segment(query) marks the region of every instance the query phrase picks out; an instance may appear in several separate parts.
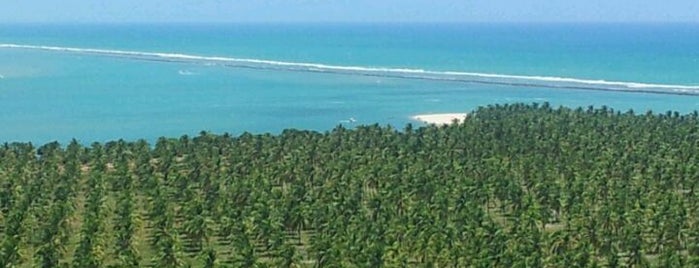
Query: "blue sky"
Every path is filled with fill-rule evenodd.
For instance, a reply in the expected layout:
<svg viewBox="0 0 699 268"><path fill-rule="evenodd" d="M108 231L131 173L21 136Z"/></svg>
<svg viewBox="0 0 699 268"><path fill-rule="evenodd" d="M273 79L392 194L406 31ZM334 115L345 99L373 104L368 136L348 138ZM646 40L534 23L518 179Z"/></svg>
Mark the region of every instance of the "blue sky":
<svg viewBox="0 0 699 268"><path fill-rule="evenodd" d="M110 0L5 0L0 11L0 23L27 22L699 22L699 0Z"/></svg>

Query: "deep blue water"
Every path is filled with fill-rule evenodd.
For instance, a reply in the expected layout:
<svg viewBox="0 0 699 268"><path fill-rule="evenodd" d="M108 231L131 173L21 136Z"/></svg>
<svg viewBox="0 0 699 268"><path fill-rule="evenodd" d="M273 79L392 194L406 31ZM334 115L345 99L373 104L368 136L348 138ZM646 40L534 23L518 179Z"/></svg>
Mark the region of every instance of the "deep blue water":
<svg viewBox="0 0 699 268"><path fill-rule="evenodd" d="M575 106L604 105L621 110L633 109L639 112L676 110L684 113L699 109L699 96L614 92L538 87L527 87L295 71L237 68L200 63L146 61L92 54L0 47L0 141L29 141L40 143L56 140L64 142L74 137L85 143L123 138L131 140L142 138L152 141L158 137L197 133L202 130L239 134L245 131L256 133L278 132L286 128L328 130L340 124L391 124L400 128L415 114L446 112L468 112L479 106L496 103L548 101L555 105ZM163 53L315 63L326 65L418 69L432 71L450 71L513 75L563 77L580 79L691 86L699 86L699 25L683 24L664 25L644 24L549 25L545 24L515 25L464 24L460 25L294 25L0 25L0 44L12 44Z"/></svg>

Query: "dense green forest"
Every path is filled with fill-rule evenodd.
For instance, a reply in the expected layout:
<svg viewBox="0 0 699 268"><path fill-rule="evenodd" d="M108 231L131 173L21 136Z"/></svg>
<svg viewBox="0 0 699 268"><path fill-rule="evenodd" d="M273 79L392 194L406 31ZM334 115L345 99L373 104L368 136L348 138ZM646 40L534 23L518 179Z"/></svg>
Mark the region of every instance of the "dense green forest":
<svg viewBox="0 0 699 268"><path fill-rule="evenodd" d="M699 267L699 117L696 112L689 115L619 112L606 108L553 108L546 104L512 104L478 108L461 125L395 128L373 125L347 129L339 126L328 132L288 130L278 135L215 135L205 132L196 137L162 138L155 143L117 141L83 147L77 140L64 146L53 142L39 147L26 143L4 144L0 149L0 267L453 267Z"/></svg>

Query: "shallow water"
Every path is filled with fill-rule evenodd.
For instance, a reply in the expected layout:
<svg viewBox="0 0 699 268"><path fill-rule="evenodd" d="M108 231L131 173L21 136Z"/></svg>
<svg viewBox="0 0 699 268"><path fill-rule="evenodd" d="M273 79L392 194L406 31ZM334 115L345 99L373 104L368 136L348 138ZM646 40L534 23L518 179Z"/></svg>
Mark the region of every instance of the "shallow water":
<svg viewBox="0 0 699 268"><path fill-rule="evenodd" d="M84 142L144 138L152 141L158 137L197 133L202 130L239 134L243 132L278 132L286 128L328 130L339 124L349 125L379 123L401 127L415 114L468 111L487 104L513 102L550 102L554 105L576 106L605 105L621 110L633 109L639 112L677 110L684 113L699 109L699 97L642 93L611 92L539 87L526 87L341 74L224 67L220 64L147 61L98 55L0 47L0 141L65 142L74 137ZM412 69L553 77L692 86L699 86L699 28L688 25L624 25L611 27L600 25L333 25L175 25L93 25L49 26L6 25L0 27L0 44L14 44L165 53L325 64L329 65Z"/></svg>

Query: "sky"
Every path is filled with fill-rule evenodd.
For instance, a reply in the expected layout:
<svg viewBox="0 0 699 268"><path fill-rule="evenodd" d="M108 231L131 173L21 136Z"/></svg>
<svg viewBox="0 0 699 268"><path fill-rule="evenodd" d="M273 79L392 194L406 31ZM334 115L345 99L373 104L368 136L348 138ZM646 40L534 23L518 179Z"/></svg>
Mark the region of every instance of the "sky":
<svg viewBox="0 0 699 268"><path fill-rule="evenodd" d="M554 22L699 22L699 0L60 0L1 0L0 23L30 22L35 23L96 23L183 22L347 22Z"/></svg>

